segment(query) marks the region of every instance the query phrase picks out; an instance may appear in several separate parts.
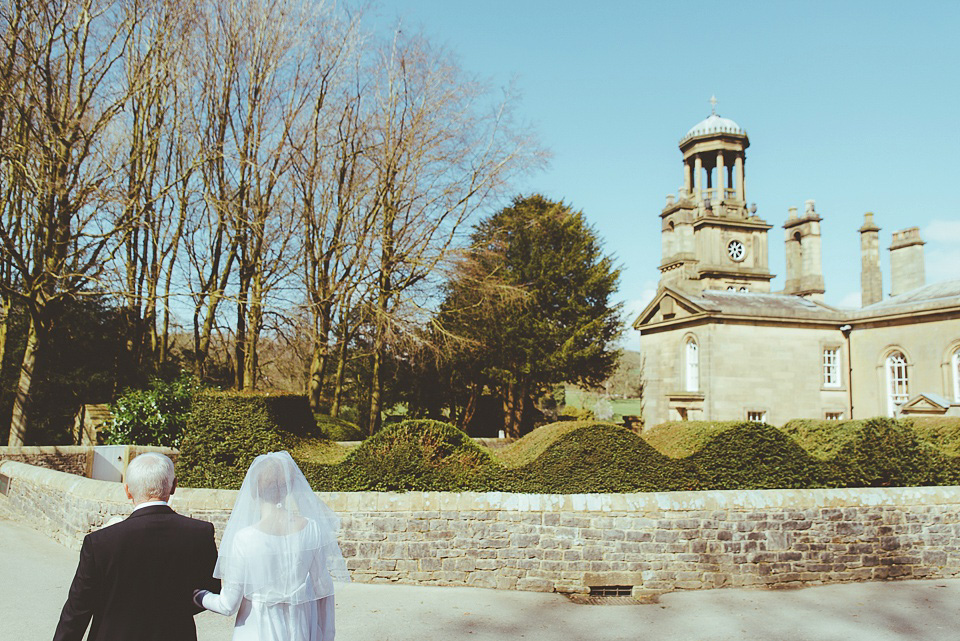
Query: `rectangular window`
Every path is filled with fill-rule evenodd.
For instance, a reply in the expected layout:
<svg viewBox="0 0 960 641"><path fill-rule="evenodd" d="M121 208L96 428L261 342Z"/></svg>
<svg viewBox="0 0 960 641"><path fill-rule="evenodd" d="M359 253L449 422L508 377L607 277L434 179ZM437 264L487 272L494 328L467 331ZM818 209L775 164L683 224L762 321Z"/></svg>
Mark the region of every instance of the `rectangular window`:
<svg viewBox="0 0 960 641"><path fill-rule="evenodd" d="M747 420L751 422L759 422L761 423L766 422L766 411L747 411Z"/></svg>
<svg viewBox="0 0 960 641"><path fill-rule="evenodd" d="M843 420L843 412L826 412L825 414L826 420L830 420L839 421Z"/></svg>
<svg viewBox="0 0 960 641"><path fill-rule="evenodd" d="M834 347L823 349L822 369L823 371L823 386L827 388L840 388L840 377L839 349Z"/></svg>

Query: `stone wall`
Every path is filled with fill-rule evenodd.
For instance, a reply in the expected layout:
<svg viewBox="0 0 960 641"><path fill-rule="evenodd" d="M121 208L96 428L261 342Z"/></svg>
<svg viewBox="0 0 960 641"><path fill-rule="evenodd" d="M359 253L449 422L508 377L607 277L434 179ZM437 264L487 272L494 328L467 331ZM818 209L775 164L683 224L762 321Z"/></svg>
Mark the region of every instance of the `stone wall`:
<svg viewBox="0 0 960 641"><path fill-rule="evenodd" d="M14 461L80 476L90 477L93 470L94 446L42 446L0 447L0 461ZM152 451L164 453L176 463L179 452L175 449L169 448L146 446L128 445L123 456L124 470L127 463L141 453Z"/></svg>
<svg viewBox="0 0 960 641"><path fill-rule="evenodd" d="M319 494L342 517L341 546L355 580L585 593L591 586L632 585L636 594L730 586L777 586L904 578L940 578L960 575L960 487L931 487L921 488L732 491L587 495L528 495L497 493L357 493ZM0 490L22 518L67 545L78 547L83 534L130 510L119 486L11 462L0 463ZM182 513L213 522L221 532L237 492L182 488L174 496L173 507Z"/></svg>

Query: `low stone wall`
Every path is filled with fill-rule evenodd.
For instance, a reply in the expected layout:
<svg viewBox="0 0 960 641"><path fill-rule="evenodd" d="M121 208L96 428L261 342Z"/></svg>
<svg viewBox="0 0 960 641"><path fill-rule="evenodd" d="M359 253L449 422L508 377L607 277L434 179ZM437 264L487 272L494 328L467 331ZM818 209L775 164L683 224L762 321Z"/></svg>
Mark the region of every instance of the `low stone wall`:
<svg viewBox="0 0 960 641"><path fill-rule="evenodd" d="M954 487L692 492L603 495L528 495L497 493L319 493L342 518L341 545L355 580L586 593L591 586L633 586L635 594L731 586L776 586L903 578L960 576L960 488ZM61 542L76 548L85 533L131 510L118 484L90 480L12 462L0 463L0 491L23 518ZM182 513L213 522L221 532L237 492L182 488L173 497L173 507Z"/></svg>
<svg viewBox="0 0 960 641"><path fill-rule="evenodd" d="M0 447L0 461L15 461L77 475L89 477L92 467L94 449L90 446L32 446L10 447Z"/></svg>
<svg viewBox="0 0 960 641"><path fill-rule="evenodd" d="M42 446L0 447L0 461L15 461L80 476L90 477L93 469L94 447L89 445L82 446ZM179 451L171 448L131 445L127 445L123 459L123 466L124 470L127 463L141 453L152 451L164 453L176 463Z"/></svg>

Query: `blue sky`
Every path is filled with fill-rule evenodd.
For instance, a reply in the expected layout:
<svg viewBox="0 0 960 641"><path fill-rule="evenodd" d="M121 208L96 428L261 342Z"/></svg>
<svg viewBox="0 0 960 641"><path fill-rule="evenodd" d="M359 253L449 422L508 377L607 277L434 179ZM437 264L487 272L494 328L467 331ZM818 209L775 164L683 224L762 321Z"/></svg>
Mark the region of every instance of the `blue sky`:
<svg viewBox="0 0 960 641"><path fill-rule="evenodd" d="M376 12L385 25L401 18L404 30L420 28L435 42L455 52L463 68L502 86L514 80L522 93L521 116L532 124L553 156L549 166L516 186L519 193L539 192L584 211L622 267L620 294L630 322L655 292L660 257L659 214L667 196L682 184L681 156L676 144L686 131L710 113L709 97L717 95L717 113L745 127L752 143L747 153L747 198L758 205L758 214L775 226L768 235L774 290L782 289L784 272L783 227L788 208L813 198L822 221L823 264L828 304L859 306L859 228L865 211L874 211L885 249L893 231L916 225L926 240L927 282L960 277L960 30L960 1L883 2L740 2L502 1L381 0ZM885 250L882 256L885 292L889 291L889 267ZM637 347L631 331L624 339L627 347Z"/></svg>

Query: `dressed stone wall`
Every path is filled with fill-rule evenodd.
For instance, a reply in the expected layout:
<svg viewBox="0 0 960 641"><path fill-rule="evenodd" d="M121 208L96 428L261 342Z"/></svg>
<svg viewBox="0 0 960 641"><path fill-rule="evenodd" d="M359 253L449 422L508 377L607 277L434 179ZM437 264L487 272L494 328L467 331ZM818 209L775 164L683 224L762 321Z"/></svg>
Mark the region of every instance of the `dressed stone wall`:
<svg viewBox="0 0 960 641"><path fill-rule="evenodd" d="M0 461L14 461L80 476L91 477L96 449L90 445L79 446L42 446L0 447ZM127 445L121 457L124 471L127 463L142 453L153 451L167 454L175 463L179 454L177 449L149 446Z"/></svg>
<svg viewBox="0 0 960 641"><path fill-rule="evenodd" d="M355 580L585 593L591 586L632 585L636 594L730 586L774 586L905 578L960 576L960 487L927 487L921 488L732 491L587 495L529 495L498 493L319 493L342 518L341 546ZM59 541L77 548L84 534L131 510L118 484L92 480L12 462L0 462L0 490L7 505L25 520ZM181 513L211 521L221 532L237 492L182 488L173 496L173 507Z"/></svg>

